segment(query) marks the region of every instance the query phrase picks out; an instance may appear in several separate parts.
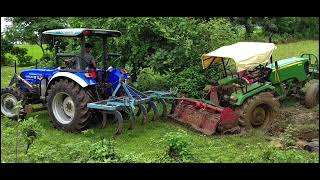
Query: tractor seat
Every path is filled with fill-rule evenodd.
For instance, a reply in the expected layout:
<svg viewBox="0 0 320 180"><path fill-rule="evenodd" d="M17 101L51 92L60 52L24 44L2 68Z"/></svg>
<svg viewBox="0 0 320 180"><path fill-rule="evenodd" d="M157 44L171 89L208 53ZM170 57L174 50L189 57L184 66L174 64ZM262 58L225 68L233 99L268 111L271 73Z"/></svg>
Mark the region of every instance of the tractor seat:
<svg viewBox="0 0 320 180"><path fill-rule="evenodd" d="M253 76L249 74L247 70L243 70L243 71L238 72L239 77L243 80L248 84L252 84L254 81L254 77Z"/></svg>

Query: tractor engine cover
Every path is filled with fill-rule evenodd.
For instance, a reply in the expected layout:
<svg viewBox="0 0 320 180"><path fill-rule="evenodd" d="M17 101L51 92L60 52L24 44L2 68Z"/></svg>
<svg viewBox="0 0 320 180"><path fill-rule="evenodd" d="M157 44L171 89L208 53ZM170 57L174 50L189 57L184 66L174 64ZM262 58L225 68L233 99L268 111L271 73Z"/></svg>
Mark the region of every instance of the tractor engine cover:
<svg viewBox="0 0 320 180"><path fill-rule="evenodd" d="M231 108L227 108L221 109L210 105L200 101L186 101L184 100L179 102L175 108L172 118L184 124L188 124L194 129L204 134L208 135L212 135L217 133L222 134L228 134L235 133L239 132L240 128L238 124L238 116Z"/></svg>

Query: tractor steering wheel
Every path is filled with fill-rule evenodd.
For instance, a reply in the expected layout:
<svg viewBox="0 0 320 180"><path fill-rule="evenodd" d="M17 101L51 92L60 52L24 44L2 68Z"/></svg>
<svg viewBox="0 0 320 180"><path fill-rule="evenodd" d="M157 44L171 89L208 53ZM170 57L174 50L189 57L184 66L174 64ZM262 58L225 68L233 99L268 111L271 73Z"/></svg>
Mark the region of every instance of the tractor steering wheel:
<svg viewBox="0 0 320 180"><path fill-rule="evenodd" d="M259 65L254 68L255 69L249 70L248 70L250 73L258 71L260 71L260 69L264 68L264 66L260 64Z"/></svg>

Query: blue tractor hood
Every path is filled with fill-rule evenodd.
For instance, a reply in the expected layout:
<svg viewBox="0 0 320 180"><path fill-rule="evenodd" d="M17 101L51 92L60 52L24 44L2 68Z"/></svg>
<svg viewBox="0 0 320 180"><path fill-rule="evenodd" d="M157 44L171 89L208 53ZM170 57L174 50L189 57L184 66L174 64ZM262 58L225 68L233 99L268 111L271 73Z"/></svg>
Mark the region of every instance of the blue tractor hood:
<svg viewBox="0 0 320 180"><path fill-rule="evenodd" d="M58 73L58 69L54 68L43 68L39 69L31 69L23 71L20 74L21 77L26 80L32 84L39 84L42 78L50 79L57 71Z"/></svg>

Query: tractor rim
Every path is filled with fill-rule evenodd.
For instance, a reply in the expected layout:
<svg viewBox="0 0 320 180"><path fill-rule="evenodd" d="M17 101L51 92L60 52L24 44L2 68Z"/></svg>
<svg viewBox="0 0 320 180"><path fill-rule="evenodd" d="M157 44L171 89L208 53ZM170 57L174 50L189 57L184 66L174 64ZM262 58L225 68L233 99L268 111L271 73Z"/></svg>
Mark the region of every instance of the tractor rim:
<svg viewBox="0 0 320 180"><path fill-rule="evenodd" d="M254 127L261 127L269 121L271 113L271 108L263 104L257 106L254 110L252 114L252 118L253 117L251 121L251 125Z"/></svg>
<svg viewBox="0 0 320 180"><path fill-rule="evenodd" d="M9 93L4 93L6 94L1 95L1 111L5 116L9 117L13 117L17 115L16 111L15 113L15 108L17 104L18 101L16 97Z"/></svg>
<svg viewBox="0 0 320 180"><path fill-rule="evenodd" d="M55 95L52 103L52 107L53 113L56 119L62 124L68 124L74 119L75 111L75 107L74 102L71 97L67 94L63 92L61 92Z"/></svg>

